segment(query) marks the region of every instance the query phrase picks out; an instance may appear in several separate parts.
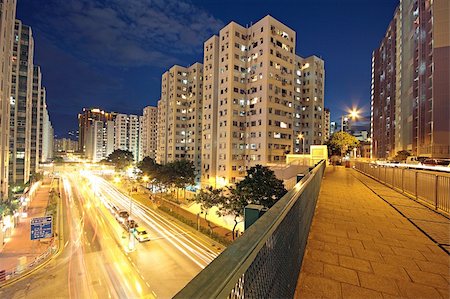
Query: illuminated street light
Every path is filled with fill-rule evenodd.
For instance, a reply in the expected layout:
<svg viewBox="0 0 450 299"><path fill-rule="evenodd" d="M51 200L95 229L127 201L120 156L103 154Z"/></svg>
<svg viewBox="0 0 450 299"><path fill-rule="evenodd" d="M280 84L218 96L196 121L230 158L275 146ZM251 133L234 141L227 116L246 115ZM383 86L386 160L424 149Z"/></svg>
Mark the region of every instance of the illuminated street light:
<svg viewBox="0 0 450 299"><path fill-rule="evenodd" d="M145 176L142 177L142 181L144 182L148 182L149 181L149 177L145 175Z"/></svg>
<svg viewBox="0 0 450 299"><path fill-rule="evenodd" d="M342 115L341 120L341 131L344 131L344 122L347 122L347 124L352 120L354 121L360 117L360 110L355 107L348 111L348 114Z"/></svg>
<svg viewBox="0 0 450 299"><path fill-rule="evenodd" d="M114 177L114 181L113 179L114 183L120 183L120 177Z"/></svg>

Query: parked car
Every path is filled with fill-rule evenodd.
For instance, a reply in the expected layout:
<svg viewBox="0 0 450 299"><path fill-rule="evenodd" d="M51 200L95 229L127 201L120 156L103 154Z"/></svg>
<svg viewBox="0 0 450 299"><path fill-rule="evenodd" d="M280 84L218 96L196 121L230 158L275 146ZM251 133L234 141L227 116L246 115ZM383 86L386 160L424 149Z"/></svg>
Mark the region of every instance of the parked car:
<svg viewBox="0 0 450 299"><path fill-rule="evenodd" d="M133 230L133 233L136 239L140 242L150 241L150 238L148 234L145 229L141 227L138 227Z"/></svg>
<svg viewBox="0 0 450 299"><path fill-rule="evenodd" d="M423 163L424 165L433 166L447 166L449 165L449 161L445 159L426 159Z"/></svg>

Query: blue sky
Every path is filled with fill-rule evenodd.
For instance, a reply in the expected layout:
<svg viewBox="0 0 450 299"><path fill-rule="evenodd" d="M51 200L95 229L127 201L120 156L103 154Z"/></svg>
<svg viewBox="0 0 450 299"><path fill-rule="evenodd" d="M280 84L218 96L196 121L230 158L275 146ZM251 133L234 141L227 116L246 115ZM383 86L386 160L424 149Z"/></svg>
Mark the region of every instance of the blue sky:
<svg viewBox="0 0 450 299"><path fill-rule="evenodd" d="M159 98L161 74L173 64L188 65L202 60L202 46L204 41L229 22L234 21L243 25L253 23L269 14L283 22L297 32L297 53L302 56L317 55L325 60L326 75L325 82L325 106L331 109L332 119L338 119L345 109L355 105L364 109L365 114L370 114L371 51L379 45L399 0L300 0L296 1L282 0L200 1L168 0L18 0L17 18L32 27L35 40L35 63L42 66L43 82L47 89L47 101L56 136L66 136L67 131L77 129L77 113L84 107L97 106L107 110L128 113L141 114L143 106L154 105Z"/></svg>

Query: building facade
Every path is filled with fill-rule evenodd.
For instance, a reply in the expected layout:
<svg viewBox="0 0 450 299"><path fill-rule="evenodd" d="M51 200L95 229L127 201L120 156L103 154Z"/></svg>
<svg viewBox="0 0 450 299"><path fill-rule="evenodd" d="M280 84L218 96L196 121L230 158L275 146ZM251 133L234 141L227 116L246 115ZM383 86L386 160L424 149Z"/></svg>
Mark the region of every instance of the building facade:
<svg viewBox="0 0 450 299"><path fill-rule="evenodd" d="M68 138L62 138L60 139L54 139L54 152L61 152L70 153L77 152L78 150L78 142Z"/></svg>
<svg viewBox="0 0 450 299"><path fill-rule="evenodd" d="M204 43L204 71L202 125L201 183L205 186L219 187L235 182L244 177L248 168L257 164L272 165L285 163L286 154L301 151L302 145L298 138L299 134L303 134L308 144L323 144L323 94L324 72L323 60L315 56L303 58L295 54L296 32L269 15L250 26L245 27L233 22L221 29L218 35L213 36Z"/></svg>
<svg viewBox="0 0 450 299"><path fill-rule="evenodd" d="M40 153L42 146L40 142L40 138L41 130L40 126L41 122L40 120L41 116L41 91L42 77L41 70L39 66L34 66L33 71L32 101L31 126L31 135L30 170L31 174L39 172Z"/></svg>
<svg viewBox="0 0 450 299"><path fill-rule="evenodd" d="M323 126L323 132L324 142L328 141L330 139L331 133L330 134L331 128L331 119L330 110L327 108L324 109L323 119L323 123L322 128Z"/></svg>
<svg viewBox="0 0 450 299"><path fill-rule="evenodd" d="M9 169L9 160L10 150L9 146L10 142L10 115L11 93L11 73L13 57L14 33L16 6L16 0L0 0L0 84L0 201L4 200L8 195Z"/></svg>
<svg viewBox="0 0 450 299"><path fill-rule="evenodd" d="M158 121L157 150L156 161L161 164L165 164L174 160L185 159L192 161L200 174L201 162L202 98L203 80L203 65L197 62L191 66L185 67L176 65L172 67L162 75L162 85L161 98L158 102L158 112L157 117Z"/></svg>
<svg viewBox="0 0 450 299"><path fill-rule="evenodd" d="M141 155L142 147L140 135L141 117L136 115L117 114L114 121L114 149L126 150L132 152L135 162L139 161L142 159Z"/></svg>
<svg viewBox="0 0 450 299"><path fill-rule="evenodd" d="M377 158L386 158L393 157L399 150L409 150L413 155L433 157L450 157L450 123L447 118L450 112L448 81L449 82L450 45L449 0L401 0L393 19L379 48L374 51L372 61L372 138L372 157Z"/></svg>
<svg viewBox="0 0 450 299"><path fill-rule="evenodd" d="M10 184L24 184L28 182L30 176L31 148L32 100L33 74L33 61L34 43L31 29L29 26L23 25L21 21L16 20L14 29L15 38L13 51L13 55L10 110L10 145L9 180Z"/></svg>
<svg viewBox="0 0 450 299"><path fill-rule="evenodd" d="M114 121L115 117L115 113L107 112L97 108L83 108L83 112L78 114L78 118L79 128L78 133L79 151L84 154L86 150L86 144L85 137L89 128L94 121L101 121L105 123L109 121Z"/></svg>
<svg viewBox="0 0 450 299"><path fill-rule="evenodd" d="M157 145L157 127L158 119L157 121L158 111L157 107L148 106L143 109L143 117L141 130L142 142L142 157L149 157L155 160L156 159Z"/></svg>

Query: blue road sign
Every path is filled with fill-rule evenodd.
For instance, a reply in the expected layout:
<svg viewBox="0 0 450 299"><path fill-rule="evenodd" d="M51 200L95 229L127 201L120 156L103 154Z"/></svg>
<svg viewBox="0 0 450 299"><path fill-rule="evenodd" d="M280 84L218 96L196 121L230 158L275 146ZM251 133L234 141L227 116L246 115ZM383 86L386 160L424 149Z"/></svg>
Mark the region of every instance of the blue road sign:
<svg viewBox="0 0 450 299"><path fill-rule="evenodd" d="M31 240L35 240L47 238L51 238L53 236L52 225L52 216L45 216L47 217L42 217L32 218L31 221Z"/></svg>

